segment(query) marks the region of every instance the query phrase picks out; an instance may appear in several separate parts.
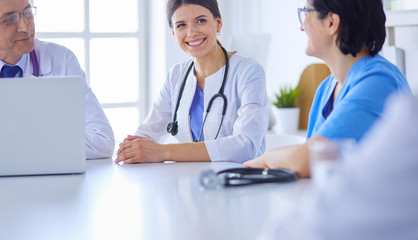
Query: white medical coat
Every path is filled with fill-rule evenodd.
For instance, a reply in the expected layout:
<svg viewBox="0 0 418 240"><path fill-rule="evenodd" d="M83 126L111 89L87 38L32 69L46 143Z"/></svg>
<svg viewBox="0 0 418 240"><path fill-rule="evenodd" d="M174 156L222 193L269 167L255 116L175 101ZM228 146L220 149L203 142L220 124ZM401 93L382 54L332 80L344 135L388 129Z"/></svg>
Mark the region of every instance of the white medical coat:
<svg viewBox="0 0 418 240"><path fill-rule="evenodd" d="M261 155L265 150L265 136L267 132L269 115L266 89L265 74L263 68L253 60L234 54L230 59L230 66L224 92L228 105L222 126L218 138L214 140L220 124L223 105L222 98L218 97L214 101L203 129L206 148L212 161L232 161L241 163ZM175 65L169 72L165 83L150 113L137 130L136 135L148 137L160 143L165 143L170 134L167 133L167 124L172 121L178 99L179 90L191 61ZM175 137L177 141L181 143L193 142L190 126L189 111L194 97L197 81L192 69L188 77L177 114L178 128L178 133ZM218 71L205 79L204 96L204 117L208 103L213 95L217 94L222 84L225 66Z"/></svg>
<svg viewBox="0 0 418 240"><path fill-rule="evenodd" d="M96 97L88 85L85 82L85 121L86 155L87 159L102 158L107 158L112 156L115 143L113 132L111 127ZM85 79L85 74L81 68L75 55L65 47L52 43L43 42L35 38L35 50L38 56L40 76L81 76ZM29 57L23 76L25 77L33 77L33 67Z"/></svg>

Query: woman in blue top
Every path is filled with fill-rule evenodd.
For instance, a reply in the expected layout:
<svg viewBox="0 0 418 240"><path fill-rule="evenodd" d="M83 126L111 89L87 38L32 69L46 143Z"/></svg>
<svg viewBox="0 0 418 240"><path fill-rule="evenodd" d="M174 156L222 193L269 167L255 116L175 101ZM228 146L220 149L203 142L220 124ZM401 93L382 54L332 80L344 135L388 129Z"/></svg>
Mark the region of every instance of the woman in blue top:
<svg viewBox="0 0 418 240"><path fill-rule="evenodd" d="M305 7L298 10L301 28L308 36L308 44L305 54L321 58L328 66L333 73L321 83L316 92L310 112L308 126L308 140L305 144L275 149L266 153L257 159L246 162L245 166L249 167L288 168L294 170L301 177L310 177L308 153L308 143L315 139L350 138L360 139L381 115L387 97L393 92L400 90L410 91L407 81L396 67L378 54L385 40L385 22L386 18L381 0L308 0Z"/></svg>

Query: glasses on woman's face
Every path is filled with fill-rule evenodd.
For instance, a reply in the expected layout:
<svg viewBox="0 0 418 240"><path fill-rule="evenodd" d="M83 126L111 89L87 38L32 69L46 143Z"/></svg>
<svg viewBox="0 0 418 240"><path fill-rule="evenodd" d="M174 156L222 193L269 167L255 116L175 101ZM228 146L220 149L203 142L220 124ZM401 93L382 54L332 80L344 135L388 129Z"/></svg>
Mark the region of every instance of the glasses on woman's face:
<svg viewBox="0 0 418 240"><path fill-rule="evenodd" d="M307 15L307 12L314 12L318 11L316 9L312 9L308 8L304 7L306 8L298 8L298 14L299 20L301 24L302 25L303 25Z"/></svg>

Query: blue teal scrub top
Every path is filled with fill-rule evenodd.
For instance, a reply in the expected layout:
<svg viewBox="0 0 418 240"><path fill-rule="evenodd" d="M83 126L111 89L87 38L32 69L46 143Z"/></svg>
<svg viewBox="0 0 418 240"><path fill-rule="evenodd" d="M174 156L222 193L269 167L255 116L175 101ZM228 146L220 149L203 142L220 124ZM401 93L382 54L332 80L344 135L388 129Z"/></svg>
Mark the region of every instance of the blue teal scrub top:
<svg viewBox="0 0 418 240"><path fill-rule="evenodd" d="M410 88L405 78L398 68L379 55L372 57L370 56L359 59L351 68L339 93L334 102L333 99L333 93L337 82L333 75L326 78L319 86L317 90L310 110L307 133L307 138L318 135L331 139L344 138L353 138L359 141L381 115L387 98L391 93L401 90L406 91L410 93Z"/></svg>
<svg viewBox="0 0 418 240"><path fill-rule="evenodd" d="M190 119L190 125L193 138L194 141L204 141L204 136L203 131L200 140L199 138L200 131L202 124L203 119L204 103L204 94L202 90L200 88L198 84L196 84L196 88L195 93L191 107L189 111Z"/></svg>

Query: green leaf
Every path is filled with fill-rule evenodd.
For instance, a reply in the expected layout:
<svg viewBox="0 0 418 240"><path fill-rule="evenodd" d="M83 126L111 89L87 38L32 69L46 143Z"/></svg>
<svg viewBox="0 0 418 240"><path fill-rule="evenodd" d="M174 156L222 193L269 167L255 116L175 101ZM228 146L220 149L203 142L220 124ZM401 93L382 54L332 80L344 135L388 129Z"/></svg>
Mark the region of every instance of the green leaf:
<svg viewBox="0 0 418 240"><path fill-rule="evenodd" d="M299 91L296 86L296 88L292 88L289 86L283 86L285 87L279 89L279 94L275 94L275 99L272 104L278 108L292 108L297 106L295 104L296 100L296 99L299 93Z"/></svg>

